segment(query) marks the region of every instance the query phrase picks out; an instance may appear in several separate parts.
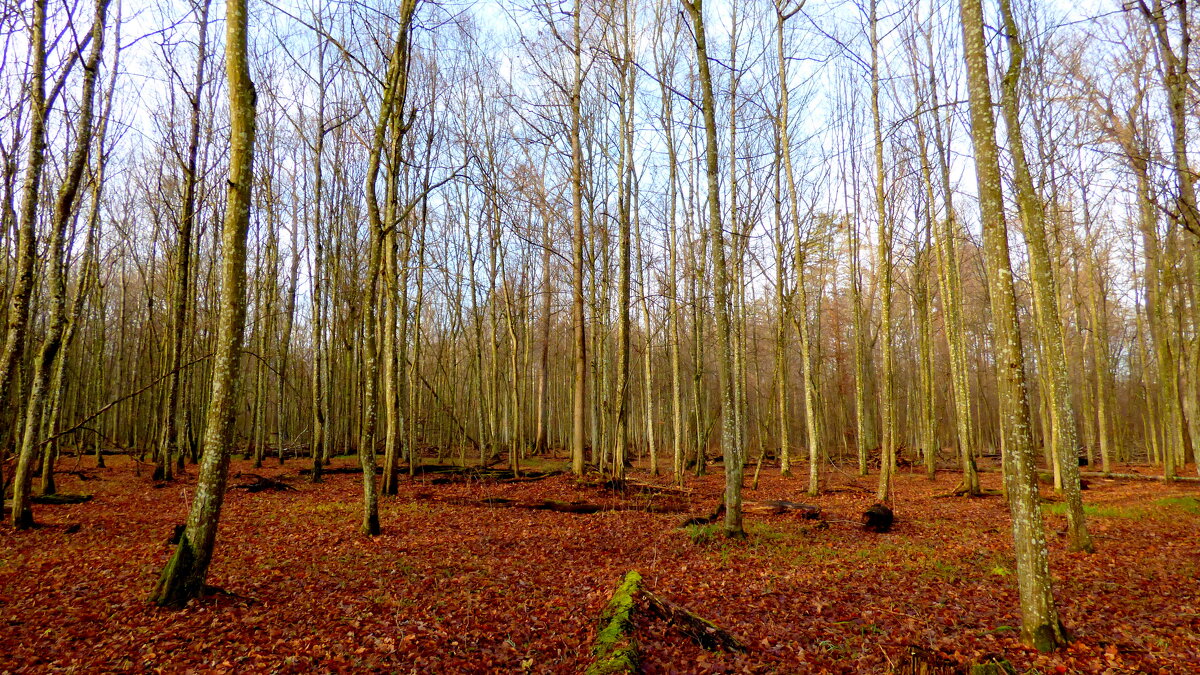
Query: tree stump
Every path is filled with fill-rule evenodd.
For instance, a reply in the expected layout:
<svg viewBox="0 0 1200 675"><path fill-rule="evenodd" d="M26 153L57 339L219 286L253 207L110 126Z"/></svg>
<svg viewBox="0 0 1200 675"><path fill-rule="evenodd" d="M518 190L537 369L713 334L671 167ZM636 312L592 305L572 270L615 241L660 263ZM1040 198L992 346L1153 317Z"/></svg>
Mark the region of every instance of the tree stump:
<svg viewBox="0 0 1200 675"><path fill-rule="evenodd" d="M877 503L866 510L862 516L862 521L864 530L878 533L884 533L889 532L894 522L894 515L892 510L885 505Z"/></svg>

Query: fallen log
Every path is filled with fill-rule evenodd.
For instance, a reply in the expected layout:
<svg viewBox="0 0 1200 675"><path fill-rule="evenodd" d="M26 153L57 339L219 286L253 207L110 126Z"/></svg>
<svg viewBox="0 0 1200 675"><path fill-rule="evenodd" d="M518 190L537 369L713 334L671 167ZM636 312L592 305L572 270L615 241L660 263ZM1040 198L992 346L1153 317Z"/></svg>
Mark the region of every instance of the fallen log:
<svg viewBox="0 0 1200 675"><path fill-rule="evenodd" d="M790 512L798 512L802 519L820 519L822 510L817 506L793 502L777 500L768 500L764 501L743 502L743 513L768 514L780 514Z"/></svg>
<svg viewBox="0 0 1200 675"><path fill-rule="evenodd" d="M600 629L593 644L592 652L594 660L586 671L586 675L610 675L620 673L640 673L638 643L632 634L634 629L633 616L635 610L636 596L641 589L642 576L637 571L629 571L614 592L601 614L599 622Z"/></svg>
<svg viewBox="0 0 1200 675"><path fill-rule="evenodd" d="M802 519L821 519L821 507L799 503L779 500L766 500L764 501L745 501L742 506L743 513L749 513L765 515L774 515L791 512L799 513ZM713 513L707 516L694 517L683 522L680 527L709 524L718 520L724 515L726 509L723 495Z"/></svg>
<svg viewBox="0 0 1200 675"><path fill-rule="evenodd" d="M931 495L935 499L941 499L959 497L968 497L979 498L993 496L1003 496L1003 492L999 490L988 488L981 488L978 494L972 496L969 491L961 482L955 489L949 492Z"/></svg>
<svg viewBox="0 0 1200 675"><path fill-rule="evenodd" d="M516 474L510 469L498 469L487 466L468 466L431 464L414 467L414 475L431 477L427 482L431 484L447 484L475 480L482 481L486 480L501 482L533 482L564 474L562 470L540 471L524 471Z"/></svg>
<svg viewBox="0 0 1200 675"><path fill-rule="evenodd" d="M249 473L239 473L234 478L247 478L254 479L250 482L232 486L238 489L243 489L248 492L255 493L269 490L272 491L296 491L296 488L282 481L265 477L260 475Z"/></svg>
<svg viewBox="0 0 1200 675"><path fill-rule="evenodd" d="M853 492L863 494L874 494L875 490L856 485L847 484L825 488L825 492L835 493L840 492Z"/></svg>
<svg viewBox="0 0 1200 675"><path fill-rule="evenodd" d="M723 492L715 509L710 515L691 518L681 523L680 527L685 528L691 526L708 524L714 522L722 517L727 509Z"/></svg>
<svg viewBox="0 0 1200 675"><path fill-rule="evenodd" d="M609 479L601 481L591 481L581 480L576 483L579 487L585 487L596 488L618 493L627 494L631 492L654 495L687 496L692 495L693 489L648 483L631 479Z"/></svg>
<svg viewBox="0 0 1200 675"><path fill-rule="evenodd" d="M640 673L640 658L639 645L633 636L634 624L639 609L644 609L648 616L662 620L681 634L706 649L719 649L745 653L746 648L742 641L728 631L678 605L659 597L644 587L640 573L630 570L624 577L600 616L600 627L592 649L594 661L586 670L587 675L609 675L617 673Z"/></svg>
<svg viewBox="0 0 1200 675"><path fill-rule="evenodd" d="M593 514L605 509L601 505L583 502L566 502L551 500L545 500L541 502L530 504L519 504L520 507L535 510L544 510L562 513Z"/></svg>
<svg viewBox="0 0 1200 675"><path fill-rule="evenodd" d="M355 465L333 466L324 465L320 471L321 475L348 474L362 474L362 467ZM300 469L298 473L302 475L308 475L312 473L311 467L305 467ZM376 473L382 473L382 467L376 467Z"/></svg>
<svg viewBox="0 0 1200 675"><path fill-rule="evenodd" d="M736 636L728 631L719 627L712 622L689 611L642 588L641 594L646 598L648 607L655 616L674 628L698 645L710 650L721 649L728 651L743 652L747 649Z"/></svg>
<svg viewBox="0 0 1200 675"><path fill-rule="evenodd" d="M31 495L29 498L32 503L37 504L77 504L86 502L93 499L93 495L89 494L65 494L43 495Z"/></svg>
<svg viewBox="0 0 1200 675"><path fill-rule="evenodd" d="M67 494L58 494L54 495L29 495L30 503L37 504L52 505L75 504L83 503L91 500L93 495ZM12 500L8 499L3 501L0 505L0 509L11 512L12 506Z"/></svg>

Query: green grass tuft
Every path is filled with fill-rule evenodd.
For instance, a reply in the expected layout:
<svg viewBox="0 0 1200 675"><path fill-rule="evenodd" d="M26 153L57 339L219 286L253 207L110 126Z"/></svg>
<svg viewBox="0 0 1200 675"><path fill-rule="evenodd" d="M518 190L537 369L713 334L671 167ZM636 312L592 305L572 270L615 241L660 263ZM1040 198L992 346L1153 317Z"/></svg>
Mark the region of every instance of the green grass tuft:
<svg viewBox="0 0 1200 675"><path fill-rule="evenodd" d="M1144 509L1132 507L1107 506L1084 504L1084 512L1086 517L1135 519L1144 519L1148 514ZM1044 505L1044 512L1048 514L1063 516L1067 514L1068 506L1064 501Z"/></svg>
<svg viewBox="0 0 1200 675"><path fill-rule="evenodd" d="M1175 508L1192 515L1200 515L1200 500L1194 497L1182 496L1176 496L1158 499L1153 504L1158 507Z"/></svg>
<svg viewBox="0 0 1200 675"><path fill-rule="evenodd" d="M706 524L698 524L688 525L685 530L694 545L704 545L712 542L719 532L719 525L716 523L708 523Z"/></svg>

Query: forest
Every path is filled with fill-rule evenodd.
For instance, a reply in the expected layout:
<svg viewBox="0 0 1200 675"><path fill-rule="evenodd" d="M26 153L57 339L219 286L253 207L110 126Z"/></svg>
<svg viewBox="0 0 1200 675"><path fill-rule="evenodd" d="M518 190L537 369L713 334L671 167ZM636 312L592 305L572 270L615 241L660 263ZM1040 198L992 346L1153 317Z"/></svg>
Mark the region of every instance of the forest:
<svg viewBox="0 0 1200 675"><path fill-rule="evenodd" d="M1200 97L1188 0L1069 3L1027 0L256 0L14 0L0 5L0 306L5 318L0 365L0 672L964 673L1190 673L1200 663L1200 206L1196 192Z"/></svg>

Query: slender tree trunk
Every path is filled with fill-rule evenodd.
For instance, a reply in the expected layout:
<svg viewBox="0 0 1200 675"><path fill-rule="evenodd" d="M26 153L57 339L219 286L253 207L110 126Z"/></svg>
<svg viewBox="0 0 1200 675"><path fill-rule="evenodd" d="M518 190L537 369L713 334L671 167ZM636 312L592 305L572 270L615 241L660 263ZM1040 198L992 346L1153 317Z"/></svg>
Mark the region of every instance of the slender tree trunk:
<svg viewBox="0 0 1200 675"><path fill-rule="evenodd" d="M679 244L677 214L678 192L678 161L674 135L674 117L669 75L669 65L663 64L658 68L661 81L662 117L668 156L668 235L669 239L667 287L670 339L672 428L673 474L678 484L683 485L685 471L683 449L685 426L682 399L681 317L679 298L679 287L678 250Z"/></svg>
<svg viewBox="0 0 1200 675"><path fill-rule="evenodd" d="M617 64L620 81L620 123L619 135L620 149L617 169L618 191L618 307L616 383L615 388L615 437L612 476L623 479L629 442L630 318L631 291L630 287L631 277L632 184L633 180L632 161L633 78L629 37L629 3L622 3L625 9L624 26L624 51Z"/></svg>
<svg viewBox="0 0 1200 675"><path fill-rule="evenodd" d="M642 293L641 303L643 316L644 330L646 338L643 354L643 388L646 440L650 463L650 471L656 477L659 473L658 457L654 419L654 386L652 366L653 346L651 323L652 319L649 302L650 292L648 287L646 270L649 263L645 255L640 218L640 193L637 182L634 180L634 221L639 253L639 268L638 280Z"/></svg>
<svg viewBox="0 0 1200 675"><path fill-rule="evenodd" d="M1005 225L1000 172L988 72L988 59L984 36L982 3L978 0L960 0L972 133L984 236L984 250L995 331L996 367L1003 419L1001 426L1005 453L1007 493L1011 512L1024 640L1041 651L1051 651L1067 643L1067 633L1059 618L1054 600L1036 474L1033 463L1022 341L1018 320L1007 231Z"/></svg>
<svg viewBox="0 0 1200 675"><path fill-rule="evenodd" d="M543 228L542 237L542 255L541 266L543 287L542 292L540 343L538 361L537 404L537 424L533 453L540 455L546 453L549 447L549 360L552 314L552 302L554 286L552 276L551 256L553 244L550 225L551 219L550 213L544 208L541 215Z"/></svg>
<svg viewBox="0 0 1200 675"><path fill-rule="evenodd" d="M871 104L873 127L873 142L876 173L875 188L876 215L878 223L878 262L882 303L881 320L881 346L883 361L880 405L882 416L882 439L880 476L877 500L884 503L890 500L892 476L896 462L895 433L894 352L892 332L892 227L887 213L881 112L879 102L880 81L877 0L870 1L871 80Z"/></svg>
<svg viewBox="0 0 1200 675"><path fill-rule="evenodd" d="M706 163L709 227L712 234L712 253L714 298L719 359L718 375L722 409L722 445L726 475L725 502L726 509L725 528L726 536L743 537L741 492L743 467L736 451L740 446L734 411L733 352L729 296L730 281L728 277L725 240L720 203L720 187L715 112L716 108L708 59L703 12L703 0L681 0L691 18L694 36L706 140L705 153Z"/></svg>
<svg viewBox="0 0 1200 675"><path fill-rule="evenodd" d="M581 97L583 84L581 18L582 0L576 0L573 14L574 30L574 78L570 103L570 136L572 152L571 184L572 198L572 223L573 291L572 314L574 338L574 378L572 420L572 470L575 475L583 475L586 431L587 338L585 328L584 305L584 238L582 201L583 161L581 145Z"/></svg>
<svg viewBox="0 0 1200 675"><path fill-rule="evenodd" d="M793 308L793 319L799 338L804 379L803 385L809 466L809 481L807 494L814 496L819 493L819 470L823 432L821 421L820 385L817 365L813 357L814 346L809 327L810 306L806 284L807 258L806 246L801 236L799 202L792 161L789 127L789 93L783 37L784 21L788 18L777 10L777 57L780 83L780 97L779 136L782 153L783 172L786 177L790 214L795 236L795 294L797 302ZM786 413L785 408L781 406L781 415ZM815 320L819 322L819 312Z"/></svg>
<svg viewBox="0 0 1200 675"><path fill-rule="evenodd" d="M46 92L46 21L47 0L33 0L31 20L29 27L29 71L27 87L29 98L30 121L25 172L22 189L22 202L17 223L16 270L9 295L6 338L0 362L0 401L7 406L12 399L14 379L24 358L34 279L40 187L45 162L46 128L50 107ZM15 508L12 511L14 522L26 517ZM11 421L11 427L16 433L22 420L18 418ZM14 406L13 410L20 410L20 406ZM7 417L0 422L9 422Z"/></svg>
<svg viewBox="0 0 1200 675"><path fill-rule="evenodd" d="M33 466L42 440L40 430L53 367L61 349L67 321L66 306L66 247L67 230L72 223L84 171L88 165L92 143L95 94L95 87L103 46L108 0L97 0L94 9L90 51L85 62L79 115L76 121L75 145L69 158L65 175L55 200L51 224L51 238L48 258L46 262L50 301L45 337L39 354L33 365L32 384L28 398L17 466L13 480L12 525L19 530L30 527L34 524L29 499ZM52 475L43 486L54 492ZM46 468L53 470L53 462L47 462ZM46 447L42 450L49 455L53 449Z"/></svg>
<svg viewBox="0 0 1200 675"><path fill-rule="evenodd" d="M167 394L162 414L162 434L159 445L158 461L155 471L159 479L168 480L172 479L172 458L178 450L178 413L182 355L187 303L190 293L192 232L196 218L196 196L198 181L198 160L201 125L202 94L206 80L208 14L210 4L208 0L200 0L196 7L199 34L196 67L193 90L189 97L189 121L188 144L184 161L184 176L183 203L176 233L176 255L173 285L174 292L170 307L170 338Z"/></svg>
<svg viewBox="0 0 1200 675"><path fill-rule="evenodd" d="M1024 50L1010 0L999 0L1005 26L1010 59L1008 70L1002 80L1001 109L1005 121L1010 151L1012 155L1019 213L1024 227L1030 258L1038 327L1046 360L1047 377L1049 382L1051 421L1056 446L1052 454L1059 464L1067 506L1069 545L1072 550L1091 552L1093 545L1087 530L1079 484L1078 445L1067 361L1055 279L1046 238L1044 206L1034 186L1025 156L1019 108L1019 86Z"/></svg>
<svg viewBox="0 0 1200 675"><path fill-rule="evenodd" d="M779 435L780 471L783 476L791 476L790 445L789 431L790 425L790 409L787 349L788 345L787 327L789 294L785 288L785 231L783 221L783 198L781 181L782 167L780 132L776 131L776 163L773 177L774 197L775 296L777 314L774 351L775 361L775 382ZM782 37L783 17L781 12L778 16L779 46L782 51ZM781 78L781 89L786 90L786 81ZM798 226L793 225L796 229L799 238Z"/></svg>
<svg viewBox="0 0 1200 675"><path fill-rule="evenodd" d="M329 414L326 376L327 350L326 346L324 314L326 267L323 225L323 156L324 152L326 84L324 74L325 39L318 34L319 43L317 47L318 63L316 122L313 150L313 200L309 240L313 250L311 275L312 293L311 319L312 355L311 402L312 411L311 450L312 465L310 476L311 483L322 482L321 470L325 449L329 443L329 432L326 426ZM319 30L321 23L319 15L316 21Z"/></svg>
<svg viewBox="0 0 1200 675"><path fill-rule="evenodd" d="M285 440L288 429L286 422L286 406L285 391L287 383L289 360L295 317L300 258L299 230L296 209L293 207L291 237L292 255L289 274L289 280L280 348L280 362L276 393L277 397L276 406L277 413L276 428L278 462L281 466L285 461Z"/></svg>
<svg viewBox="0 0 1200 675"><path fill-rule="evenodd" d="M228 0L226 8L226 64L230 102L230 140L228 191L223 230L219 326L214 361L213 381L197 488L185 530L173 555L164 568L151 598L157 605L181 608L202 591L213 551L226 484L230 451L236 417L236 398L239 386L240 360L246 318L246 241L252 198L256 92L250 77L247 41L249 12L247 0Z"/></svg>
<svg viewBox="0 0 1200 675"><path fill-rule="evenodd" d="M944 318L943 322L950 365L956 429L956 443L963 475L958 491L972 497L982 495L972 447L975 440L973 422L965 332L962 315L963 309L961 276L956 241L957 223L953 202L947 139L944 134L949 125L943 124L938 93L939 85L935 73L931 71L930 89L935 148L938 154L940 180L945 211L940 226L938 253ZM933 43L927 39L927 48L933 64ZM928 189L928 196L932 201L932 185ZM918 130L922 126L918 117Z"/></svg>
<svg viewBox="0 0 1200 675"><path fill-rule="evenodd" d="M363 477L363 519L360 530L364 535L373 536L380 534L374 441L376 407L374 382L377 359L375 333L378 279L380 271L385 227L392 231L405 215L396 213L399 152L403 139L405 102L407 94L408 63L410 55L409 38L417 0L403 0L400 8L399 23L384 85L383 96L375 126L365 184L368 214L371 230L371 241L367 274L367 297L368 309L364 324L366 335L364 372L366 385L364 400L366 417L358 445L358 458ZM381 215L376 194L376 183L389 130L391 135L386 194L386 221Z"/></svg>

